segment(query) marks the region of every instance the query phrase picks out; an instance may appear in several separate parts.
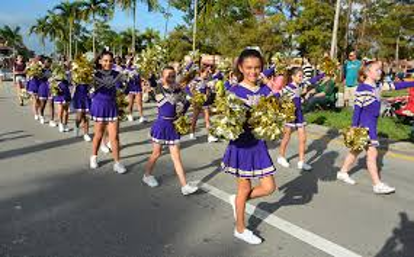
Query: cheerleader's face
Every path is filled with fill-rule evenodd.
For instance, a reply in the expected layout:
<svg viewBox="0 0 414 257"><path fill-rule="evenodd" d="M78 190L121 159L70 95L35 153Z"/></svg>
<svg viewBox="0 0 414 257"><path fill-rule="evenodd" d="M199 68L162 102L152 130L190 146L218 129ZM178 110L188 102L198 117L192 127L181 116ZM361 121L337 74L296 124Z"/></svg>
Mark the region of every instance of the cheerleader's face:
<svg viewBox="0 0 414 257"><path fill-rule="evenodd" d="M173 85L175 83L176 79L176 74L174 70L167 69L163 71L162 77L162 81L164 85Z"/></svg>
<svg viewBox="0 0 414 257"><path fill-rule="evenodd" d="M112 59L111 55L103 55L99 62L102 67L103 70L111 70L113 65L113 57Z"/></svg>
<svg viewBox="0 0 414 257"><path fill-rule="evenodd" d="M248 57L239 65L239 69L240 71L243 75L244 81L249 83L252 84L256 84L259 79L262 69L261 59L254 57Z"/></svg>
<svg viewBox="0 0 414 257"><path fill-rule="evenodd" d="M380 63L378 62L371 64L367 72L367 77L375 81L379 81L381 79L382 75L382 68Z"/></svg>
<svg viewBox="0 0 414 257"><path fill-rule="evenodd" d="M292 80L296 85L297 83L297 85L302 83L303 81L303 73L302 71L298 71L296 74L292 75Z"/></svg>

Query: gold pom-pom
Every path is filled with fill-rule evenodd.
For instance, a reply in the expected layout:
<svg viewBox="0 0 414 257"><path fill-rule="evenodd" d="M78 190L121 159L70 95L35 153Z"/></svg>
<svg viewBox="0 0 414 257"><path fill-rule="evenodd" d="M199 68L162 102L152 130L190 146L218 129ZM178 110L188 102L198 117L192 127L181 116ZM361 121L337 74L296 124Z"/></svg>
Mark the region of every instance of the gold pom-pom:
<svg viewBox="0 0 414 257"><path fill-rule="evenodd" d="M42 76L43 72L41 64L39 62L36 62L32 63L28 66L26 74L29 76L27 77L36 77L38 78Z"/></svg>
<svg viewBox="0 0 414 257"><path fill-rule="evenodd" d="M75 85L85 84L90 86L93 82L93 77L94 73L93 64L87 60L85 56L81 55L76 58L75 59L72 64L72 71L71 76L72 74L72 80Z"/></svg>
<svg viewBox="0 0 414 257"><path fill-rule="evenodd" d="M121 90L117 90L116 96L116 100L118 111L118 118L121 122L122 121L126 120L127 112L127 108L129 104L126 98L126 97L125 93Z"/></svg>
<svg viewBox="0 0 414 257"><path fill-rule="evenodd" d="M245 107L244 102L239 99L233 94L230 93L216 99L215 103L212 110L215 115L211 119L211 125L209 133L219 138L227 140L236 140L244 131L244 125L246 121L247 108Z"/></svg>
<svg viewBox="0 0 414 257"><path fill-rule="evenodd" d="M279 99L280 103L280 112L285 122L292 122L296 119L295 112L296 108L292 99L286 96L283 96Z"/></svg>
<svg viewBox="0 0 414 257"><path fill-rule="evenodd" d="M271 57L271 62L275 65L276 73L279 74L285 74L288 66L289 66L285 56L282 53L278 52Z"/></svg>
<svg viewBox="0 0 414 257"><path fill-rule="evenodd" d="M259 98L258 104L253 106L251 110L251 115L248 122L252 130L253 135L258 139L269 140L274 140L279 139L282 133L283 128L285 120L285 115L282 113L281 102L279 99L273 96Z"/></svg>
<svg viewBox="0 0 414 257"><path fill-rule="evenodd" d="M62 65L54 64L52 67L52 75L50 79L49 80L50 84L50 88L52 96L56 96L60 95L61 92L59 86L59 82L66 79L66 72L63 66Z"/></svg>
<svg viewBox="0 0 414 257"><path fill-rule="evenodd" d="M207 98L206 94L204 94L200 92L197 90L192 90L191 104L193 107L198 109L202 107L205 102L206 102Z"/></svg>
<svg viewBox="0 0 414 257"><path fill-rule="evenodd" d="M191 123L190 118L186 115L181 115L179 118L174 121L174 126L177 133L181 135L185 135L190 133Z"/></svg>
<svg viewBox="0 0 414 257"><path fill-rule="evenodd" d="M334 75L337 69L337 61L330 58L331 57L325 56L322 61L322 63L320 66L320 70L323 72L327 75L332 76Z"/></svg>
<svg viewBox="0 0 414 257"><path fill-rule="evenodd" d="M370 141L369 137L368 130L367 128L354 127L350 127L343 130L342 133L344 137L344 143L347 148L349 148L354 151L362 151L367 148L368 145Z"/></svg>

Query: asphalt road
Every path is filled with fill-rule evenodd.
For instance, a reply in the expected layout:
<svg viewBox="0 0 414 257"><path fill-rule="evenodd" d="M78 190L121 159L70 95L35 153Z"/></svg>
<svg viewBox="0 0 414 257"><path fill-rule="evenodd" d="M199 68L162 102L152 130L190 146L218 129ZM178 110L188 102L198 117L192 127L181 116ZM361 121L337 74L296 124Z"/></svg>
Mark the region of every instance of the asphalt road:
<svg viewBox="0 0 414 257"><path fill-rule="evenodd" d="M153 189L144 186L141 181L144 165L151 151L148 133L151 123L143 124L124 122L121 127L122 158L130 172L124 175L114 174L110 155L99 156L101 167L97 170L89 170L88 165L91 144L73 136L71 132L62 134L58 130L35 122L28 106L20 107L14 101L9 83L2 83L0 91L0 256L229 256L247 256L314 257L337 256L414 257L414 156L395 152L386 147L379 160L384 180L398 189L394 195L383 196L373 195L363 156L352 173L358 184L354 186L345 185L335 181L335 175L347 151L329 132L309 135L307 158L315 168L311 173L303 173L293 168L289 169L279 167L275 178L280 190L271 196L252 202L248 210L252 215L248 218L250 228L258 232L266 241L260 246L251 246L237 240L232 236L234 225L231 208L227 201L228 195L235 192L235 179L229 175L221 173L218 168L226 143L207 144L201 121L198 141L182 141L183 161L190 181L199 181L202 189L198 194L187 197L181 195L168 152L164 153L156 167L155 173L161 182L161 187ZM295 136L289 148L289 157L294 168L297 161L297 141ZM145 110L151 121L155 116L154 104L147 104ZM278 151L278 143L269 143L272 157L276 159Z"/></svg>

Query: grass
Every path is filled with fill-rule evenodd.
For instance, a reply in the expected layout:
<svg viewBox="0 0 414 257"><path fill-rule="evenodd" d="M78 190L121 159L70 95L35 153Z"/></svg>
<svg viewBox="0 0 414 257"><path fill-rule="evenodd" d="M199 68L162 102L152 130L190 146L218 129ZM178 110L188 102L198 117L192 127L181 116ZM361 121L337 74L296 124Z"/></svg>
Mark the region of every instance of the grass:
<svg viewBox="0 0 414 257"><path fill-rule="evenodd" d="M317 111L310 113L305 114L306 120L309 123L317 124L337 129L339 130L347 127L351 125L352 117L352 110L346 108L341 110L335 111ZM407 141L414 142L414 138L412 137L411 133L412 126L405 124L401 123L397 118L384 117L380 117L378 124L378 131L379 137L386 138L397 141Z"/></svg>

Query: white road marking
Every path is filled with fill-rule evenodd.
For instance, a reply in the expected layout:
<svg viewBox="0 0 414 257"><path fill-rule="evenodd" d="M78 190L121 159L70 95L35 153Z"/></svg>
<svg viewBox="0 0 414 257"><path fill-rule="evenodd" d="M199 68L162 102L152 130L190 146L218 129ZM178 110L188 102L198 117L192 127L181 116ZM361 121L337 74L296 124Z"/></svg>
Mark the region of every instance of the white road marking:
<svg viewBox="0 0 414 257"><path fill-rule="evenodd" d="M358 254L313 233L291 223L268 212L254 206L254 205L247 203L246 208L247 213L256 217L262 220L272 226L324 252L332 256L339 257L362 257L362 255ZM205 183L199 183L199 186L204 190L210 194L221 200L230 204L229 199L230 194L215 187Z"/></svg>

